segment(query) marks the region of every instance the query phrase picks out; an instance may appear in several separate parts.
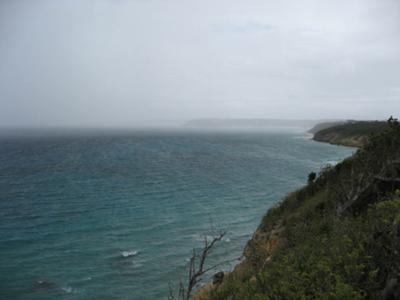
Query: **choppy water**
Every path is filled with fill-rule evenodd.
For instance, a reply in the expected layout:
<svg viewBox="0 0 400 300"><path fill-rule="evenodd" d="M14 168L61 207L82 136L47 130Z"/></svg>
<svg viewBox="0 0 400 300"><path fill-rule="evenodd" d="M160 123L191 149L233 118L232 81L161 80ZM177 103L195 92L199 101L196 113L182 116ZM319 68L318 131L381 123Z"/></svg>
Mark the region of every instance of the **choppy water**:
<svg viewBox="0 0 400 300"><path fill-rule="evenodd" d="M316 171L323 165L337 161L351 154L353 149L312 142L297 132L216 132L212 133L188 132L85 132L57 135L45 133L26 136L8 134L0 138L0 299L167 299L168 282L176 282L183 273L192 248L200 246L204 235L209 235L214 230L227 230L228 234L215 253L214 261L238 256L268 208L290 191L304 184L310 171Z"/></svg>

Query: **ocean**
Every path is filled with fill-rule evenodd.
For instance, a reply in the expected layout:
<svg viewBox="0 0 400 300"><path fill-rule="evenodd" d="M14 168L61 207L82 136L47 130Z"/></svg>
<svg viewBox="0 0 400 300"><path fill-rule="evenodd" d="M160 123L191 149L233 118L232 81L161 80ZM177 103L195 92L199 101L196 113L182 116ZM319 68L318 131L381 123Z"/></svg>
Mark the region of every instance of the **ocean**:
<svg viewBox="0 0 400 300"><path fill-rule="evenodd" d="M135 131L123 130L73 131L56 132L48 131L10 132L0 135L0 299L145 299L167 299L169 286L176 287L179 279L186 275L186 266L194 248L201 247L205 237L224 231L228 232L210 257L210 263L237 258L268 209L279 201L288 193L305 184L309 173L320 169L327 164L333 164L352 154L355 149L314 142L300 130L231 131ZM236 262L230 262L217 269L229 270Z"/></svg>

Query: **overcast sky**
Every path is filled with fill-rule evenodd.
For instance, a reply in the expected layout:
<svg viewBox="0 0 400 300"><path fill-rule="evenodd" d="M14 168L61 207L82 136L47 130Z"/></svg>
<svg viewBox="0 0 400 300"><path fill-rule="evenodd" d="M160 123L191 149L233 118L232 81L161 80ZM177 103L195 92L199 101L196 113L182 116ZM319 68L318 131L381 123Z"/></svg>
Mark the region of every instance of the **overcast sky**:
<svg viewBox="0 0 400 300"><path fill-rule="evenodd" d="M133 126L148 120L185 120L204 117L239 118L336 118L380 119L400 113L400 0L394 0L241 0L55 0L0 0L0 126Z"/></svg>

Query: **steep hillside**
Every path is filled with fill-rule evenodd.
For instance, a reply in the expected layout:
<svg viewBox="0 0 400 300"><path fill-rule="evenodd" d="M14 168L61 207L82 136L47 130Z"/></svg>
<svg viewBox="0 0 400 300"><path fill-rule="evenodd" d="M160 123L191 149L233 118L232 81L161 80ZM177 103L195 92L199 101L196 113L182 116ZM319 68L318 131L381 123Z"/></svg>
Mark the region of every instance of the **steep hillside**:
<svg viewBox="0 0 400 300"><path fill-rule="evenodd" d="M315 180L312 175L307 186L289 195L278 205L268 211L254 235L247 245L244 252L245 260L230 273L226 275L222 283L211 285L197 293L195 299L366 299L400 299L400 124L392 118L385 126L384 132L373 136L356 154L333 167L327 167L319 173Z"/></svg>
<svg viewBox="0 0 400 300"><path fill-rule="evenodd" d="M321 130L315 132L313 139L317 141L323 142L327 142L333 144L355 147L361 147L367 143L370 135L381 133L386 130L388 126L386 122L378 121L349 121L348 123L333 126L329 126Z"/></svg>

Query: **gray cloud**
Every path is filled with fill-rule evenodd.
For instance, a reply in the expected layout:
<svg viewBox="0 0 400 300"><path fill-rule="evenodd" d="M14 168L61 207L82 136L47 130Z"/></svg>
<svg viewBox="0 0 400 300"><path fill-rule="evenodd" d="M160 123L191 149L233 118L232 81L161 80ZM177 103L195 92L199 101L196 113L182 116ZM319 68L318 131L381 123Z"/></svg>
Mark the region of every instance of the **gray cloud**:
<svg viewBox="0 0 400 300"><path fill-rule="evenodd" d="M21 0L2 0L0 6L0 126L132 126L148 120L170 119L183 120L201 117L298 118L385 118L400 111L400 2L396 0L278 1L214 1L150 0L146 1L100 0L83 1Z"/></svg>

